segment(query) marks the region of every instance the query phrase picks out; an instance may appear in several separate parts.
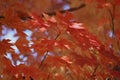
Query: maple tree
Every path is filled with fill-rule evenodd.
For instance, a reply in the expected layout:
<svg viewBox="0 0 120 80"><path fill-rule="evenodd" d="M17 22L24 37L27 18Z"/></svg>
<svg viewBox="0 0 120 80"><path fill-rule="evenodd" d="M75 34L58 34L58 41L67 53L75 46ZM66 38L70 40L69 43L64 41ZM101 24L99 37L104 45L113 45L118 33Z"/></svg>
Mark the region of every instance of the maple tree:
<svg viewBox="0 0 120 80"><path fill-rule="evenodd" d="M120 31L119 26L120 16L119 18L120 8L119 10L120 1L118 0L78 0L74 1L70 0L62 0L59 2L56 0L43 0L42 4L40 0L30 0L26 1L22 0L0 0L0 10L1 8L0 15L0 80L119 80L120 78ZM11 30L14 33L13 36L17 40L13 40L10 38L6 38L4 37L10 33ZM62 6L67 5L72 8L66 10L62 10ZM82 9L80 12L78 9ZM47 5L44 6L43 3ZM69 11L74 11L72 13ZM81 23L77 21L78 19ZM53 6L50 8L48 7ZM41 4L41 6L38 5ZM58 12L55 11L58 10Z"/></svg>

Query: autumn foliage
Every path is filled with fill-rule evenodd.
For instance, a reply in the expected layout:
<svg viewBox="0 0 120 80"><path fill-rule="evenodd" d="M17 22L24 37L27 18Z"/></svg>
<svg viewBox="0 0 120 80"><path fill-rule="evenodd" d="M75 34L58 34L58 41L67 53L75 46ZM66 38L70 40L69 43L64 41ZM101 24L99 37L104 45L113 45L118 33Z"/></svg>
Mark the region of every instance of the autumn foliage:
<svg viewBox="0 0 120 80"><path fill-rule="evenodd" d="M119 15L120 11L120 0L82 0L87 7L92 5L99 14L100 15L94 19L98 20L93 22L94 26L92 27L88 24L86 19L81 22L82 23L78 22L74 16L81 15L80 13L76 14L69 12L70 10L64 13L60 13L58 10L55 15L50 16L42 10L38 12L38 6L34 8L30 7L30 0L27 2L23 0L1 0L0 3L0 60L0 80L119 80L120 78L120 32L119 23L120 19ZM17 39L15 41L8 36L6 39L6 35L10 34L10 31L14 32L13 37ZM31 4L38 5L39 0L31 0ZM70 2L69 0L65 0L65 3ZM79 0L76 0L76 3L78 3ZM6 6L5 8L5 4L7 4ZM89 16L88 20L90 20ZM78 18L81 19L81 17ZM53 1L55 0L50 0Z"/></svg>

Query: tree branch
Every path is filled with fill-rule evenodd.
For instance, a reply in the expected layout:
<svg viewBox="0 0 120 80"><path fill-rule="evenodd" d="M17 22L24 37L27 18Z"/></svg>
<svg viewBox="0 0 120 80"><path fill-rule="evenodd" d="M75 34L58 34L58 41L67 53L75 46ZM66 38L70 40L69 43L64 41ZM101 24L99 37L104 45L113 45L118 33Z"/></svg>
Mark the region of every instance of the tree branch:
<svg viewBox="0 0 120 80"><path fill-rule="evenodd" d="M64 12L68 11L72 12L80 9L86 6L85 4L82 4L77 7L74 7L67 10L61 10L58 12L62 13L66 13ZM56 12L44 12L47 14L51 16L54 15L56 15Z"/></svg>
<svg viewBox="0 0 120 80"><path fill-rule="evenodd" d="M0 15L0 19L6 18L4 16Z"/></svg>
<svg viewBox="0 0 120 80"><path fill-rule="evenodd" d="M64 12L68 11L72 12L80 9L86 6L85 4L82 4L77 7L71 8L67 10L61 10L58 12L62 13L66 13ZM32 19L31 16L18 16L21 20L25 20ZM44 12L50 16L56 15L56 12ZM6 16L0 15L0 19L4 19L5 17ZM43 16L43 15L42 14L42 16Z"/></svg>

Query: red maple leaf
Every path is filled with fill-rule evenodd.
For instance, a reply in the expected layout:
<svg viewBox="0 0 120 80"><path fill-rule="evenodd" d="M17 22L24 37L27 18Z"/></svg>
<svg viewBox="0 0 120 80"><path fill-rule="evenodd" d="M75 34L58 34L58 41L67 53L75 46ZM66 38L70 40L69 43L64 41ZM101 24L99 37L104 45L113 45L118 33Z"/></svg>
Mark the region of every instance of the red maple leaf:
<svg viewBox="0 0 120 80"><path fill-rule="evenodd" d="M8 39L5 40L4 38L1 42L0 40L0 49L1 47L0 51L0 55L4 54L11 49L13 49L10 47L14 44L10 43L10 40Z"/></svg>

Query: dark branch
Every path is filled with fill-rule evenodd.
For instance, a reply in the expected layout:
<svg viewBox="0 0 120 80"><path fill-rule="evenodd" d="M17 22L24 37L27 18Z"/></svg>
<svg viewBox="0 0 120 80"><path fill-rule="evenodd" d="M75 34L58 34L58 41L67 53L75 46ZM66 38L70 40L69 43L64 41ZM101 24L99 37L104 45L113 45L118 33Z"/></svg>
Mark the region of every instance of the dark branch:
<svg viewBox="0 0 120 80"><path fill-rule="evenodd" d="M72 12L80 9L86 6L85 4L82 4L77 7L71 8L67 10L62 10L58 12L62 13L66 13L64 12L68 11ZM32 19L31 16L18 16L21 20L25 20ZM56 15L56 12L44 12L50 16ZM5 17L6 16L0 15L0 19L4 19ZM42 16L43 16L43 15L42 14Z"/></svg>
<svg viewBox="0 0 120 80"><path fill-rule="evenodd" d="M4 16L0 15L0 19L6 18Z"/></svg>
<svg viewBox="0 0 120 80"><path fill-rule="evenodd" d="M86 6L85 4L82 4L77 7L71 8L67 10L62 10L58 12L62 13L66 13L64 12L68 11L72 12L80 9ZM54 15L56 15L56 12L44 12L47 14L51 16Z"/></svg>

